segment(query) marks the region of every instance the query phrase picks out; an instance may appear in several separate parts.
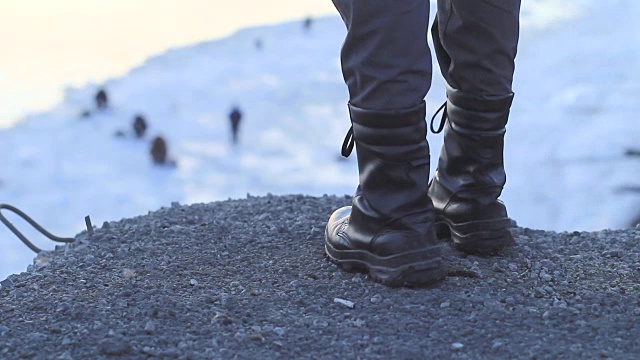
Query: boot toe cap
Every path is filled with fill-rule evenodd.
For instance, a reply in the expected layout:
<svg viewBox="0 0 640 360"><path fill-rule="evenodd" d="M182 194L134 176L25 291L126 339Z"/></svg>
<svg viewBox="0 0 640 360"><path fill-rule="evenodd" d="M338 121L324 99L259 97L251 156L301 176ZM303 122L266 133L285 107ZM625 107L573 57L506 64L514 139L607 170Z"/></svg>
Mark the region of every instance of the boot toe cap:
<svg viewBox="0 0 640 360"><path fill-rule="evenodd" d="M346 206L335 210L330 217L326 226L326 233L325 231L326 242L335 248L344 250L352 248L351 247L350 243L344 234L344 230L348 223L351 212L351 206Z"/></svg>

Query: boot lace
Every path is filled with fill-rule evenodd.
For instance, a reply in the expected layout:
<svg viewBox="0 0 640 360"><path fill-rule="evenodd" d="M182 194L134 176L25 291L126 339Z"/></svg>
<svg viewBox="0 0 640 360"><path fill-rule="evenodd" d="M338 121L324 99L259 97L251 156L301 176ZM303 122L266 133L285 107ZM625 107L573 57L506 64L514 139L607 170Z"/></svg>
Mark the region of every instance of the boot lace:
<svg viewBox="0 0 640 360"><path fill-rule="evenodd" d="M431 131L435 134L439 134L443 129L448 118L447 110L446 106L447 102L445 101L438 109L434 114L430 122L430 127ZM434 128L435 121L436 117L442 110L442 116L440 120L440 124L439 124L437 129Z"/></svg>
<svg viewBox="0 0 640 360"><path fill-rule="evenodd" d="M352 152L354 147L353 126L351 126L347 133L342 145L341 154L343 157L348 158Z"/></svg>
<svg viewBox="0 0 640 360"><path fill-rule="evenodd" d="M433 134L439 134L443 129L445 125L448 118L447 110L446 106L447 102L445 101L437 110L434 114L430 122L430 128ZM353 134L353 126L351 126L348 131L343 142L341 150L341 155L346 158L348 158L352 152L355 144ZM434 127L435 123L435 119L440 112L443 112L437 129Z"/></svg>

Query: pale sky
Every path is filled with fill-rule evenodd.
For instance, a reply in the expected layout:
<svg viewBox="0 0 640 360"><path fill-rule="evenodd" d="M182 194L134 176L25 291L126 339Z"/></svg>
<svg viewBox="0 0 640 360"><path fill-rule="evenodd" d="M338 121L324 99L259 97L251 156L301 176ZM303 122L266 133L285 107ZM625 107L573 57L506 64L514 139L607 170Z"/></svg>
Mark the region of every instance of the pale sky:
<svg viewBox="0 0 640 360"><path fill-rule="evenodd" d="M236 0L232 1L208 0L0 0L0 45L2 52L0 59L0 93L3 98L16 98L13 103L0 109L0 124L6 115L16 113L22 101L39 101L35 98L50 98L53 87L61 87L61 84L79 86L89 81L101 82L110 77L121 75L147 58L168 48L222 37L241 28L255 25L281 22L286 20L301 19L307 16L338 15L331 0ZM56 100L48 99L45 106L51 106ZM34 106L42 108L44 104Z"/></svg>

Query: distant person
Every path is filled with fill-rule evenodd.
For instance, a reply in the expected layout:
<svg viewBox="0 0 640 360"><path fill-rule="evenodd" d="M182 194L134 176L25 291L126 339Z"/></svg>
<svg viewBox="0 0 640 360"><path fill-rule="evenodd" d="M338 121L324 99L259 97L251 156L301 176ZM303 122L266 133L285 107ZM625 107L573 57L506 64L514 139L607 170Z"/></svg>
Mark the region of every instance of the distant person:
<svg viewBox="0 0 640 360"><path fill-rule="evenodd" d="M152 158L154 164L160 166L168 166L173 167L177 166L177 162L171 159L168 155L168 147L167 142L163 136L157 136L153 139L150 151Z"/></svg>
<svg viewBox="0 0 640 360"><path fill-rule="evenodd" d="M242 114L239 108L237 106L232 108L232 110L229 115L230 125L231 123L232 138L232 142L235 144L239 143L238 142L238 137L240 123L242 118Z"/></svg>
<svg viewBox="0 0 640 360"><path fill-rule="evenodd" d="M310 17L306 17L303 23L303 29L308 32L309 30L310 32L313 23L313 19Z"/></svg>
<svg viewBox="0 0 640 360"><path fill-rule="evenodd" d="M515 243L505 205L499 198L506 181L503 157L505 130L514 96L512 86L519 33L520 0L437 0L437 15L431 27L434 53L446 84L447 100L440 109L443 113L438 126L434 115L431 125L433 133L445 132L435 175L430 179L430 149L426 138L427 132L425 97L430 89L432 77L432 57L426 34L429 25L430 0L387 1L383 0L332 0L348 29L340 52L342 72L348 92L348 105L351 125L341 151L345 157L356 149L359 180L351 205L336 210L329 218L325 233L325 250L329 258L346 270L357 269L366 271L372 279L389 286L426 285L443 280L447 274L447 265L440 249L446 240L457 249L469 254L491 255Z"/></svg>
<svg viewBox="0 0 640 360"><path fill-rule="evenodd" d="M628 156L640 156L640 148L638 149L637 149L630 148L626 150L625 155Z"/></svg>
<svg viewBox="0 0 640 360"><path fill-rule="evenodd" d="M95 96L95 100L96 106L98 110L104 110L108 108L108 97L106 92L104 89L100 89L96 94Z"/></svg>
<svg viewBox="0 0 640 360"><path fill-rule="evenodd" d="M136 115L133 123L133 127L136 137L141 139L144 135L146 131L147 127L147 123L145 119L142 115Z"/></svg>

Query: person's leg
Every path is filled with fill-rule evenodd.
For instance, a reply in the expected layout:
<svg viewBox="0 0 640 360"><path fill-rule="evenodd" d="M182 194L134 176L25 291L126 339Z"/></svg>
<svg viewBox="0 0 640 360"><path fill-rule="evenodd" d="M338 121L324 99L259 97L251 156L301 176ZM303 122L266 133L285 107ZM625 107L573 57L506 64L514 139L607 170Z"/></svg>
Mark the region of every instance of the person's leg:
<svg viewBox="0 0 640 360"><path fill-rule="evenodd" d="M357 155L360 183L350 206L339 209L332 214L326 227L325 250L330 259L345 269L360 268L368 271L372 279L393 286L429 284L443 279L447 271L442 265L435 229L433 206L428 196L429 148L426 138L425 103L424 98L430 86L431 76L431 60L427 42L429 7L429 0L333 0L348 29L341 55L343 74L350 94L349 109Z"/></svg>
<svg viewBox="0 0 640 360"><path fill-rule="evenodd" d="M341 52L341 61L343 76L349 91L351 105L370 110L406 109L417 105L423 101L430 87L432 74L431 56L427 42L429 23L429 0L332 0L345 23L348 31Z"/></svg>
<svg viewBox="0 0 640 360"><path fill-rule="evenodd" d="M503 149L505 129L513 97L512 86L519 32L520 0L438 0L438 12L432 30L436 55L443 75L447 83L447 97L445 134L437 171L431 182L429 193L435 205L439 230L448 230L455 246L469 253L492 253L514 243L509 229L510 223L504 204L498 200L506 180L503 159Z"/></svg>

